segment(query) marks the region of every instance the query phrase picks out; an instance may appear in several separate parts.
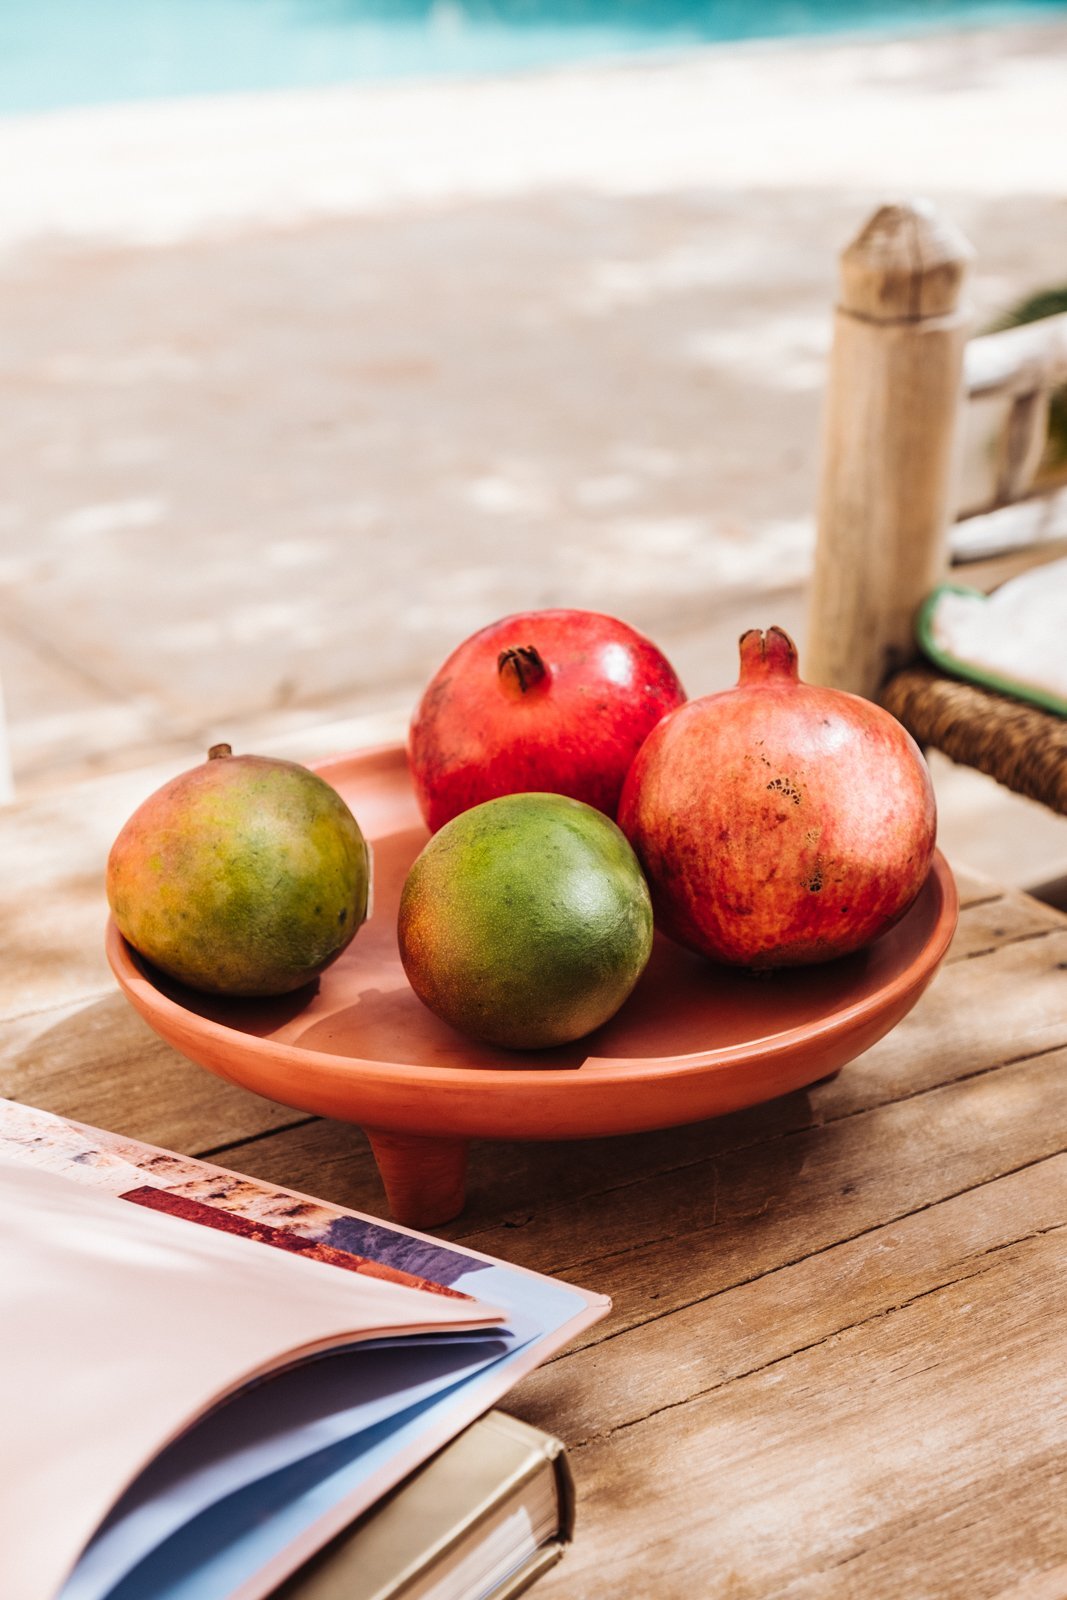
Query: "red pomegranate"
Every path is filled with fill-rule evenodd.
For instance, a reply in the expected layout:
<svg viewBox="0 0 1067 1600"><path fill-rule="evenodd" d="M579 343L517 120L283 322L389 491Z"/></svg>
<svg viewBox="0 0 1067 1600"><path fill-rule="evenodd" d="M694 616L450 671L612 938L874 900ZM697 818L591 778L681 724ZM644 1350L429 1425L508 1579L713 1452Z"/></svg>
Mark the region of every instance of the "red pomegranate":
<svg viewBox="0 0 1067 1600"><path fill-rule="evenodd" d="M420 808L432 832L456 815L486 800L522 791L556 792L588 803L614 818L623 781L636 752L661 718L686 699L673 669L654 644L627 624L608 616L580 610L553 609L512 615L479 631L454 651L427 687L412 721L408 747L409 761Z"/></svg>
<svg viewBox="0 0 1067 1600"><path fill-rule="evenodd" d="M929 870L937 823L932 786L920 751L904 728L882 708L847 693L806 685L798 679L796 647L780 628L747 631L740 640L740 682L729 690L690 702L663 720L646 742L630 770L617 818L646 869L661 927L677 940L721 962L755 968L807 964L841 956L868 944L901 916L916 896Z"/></svg>

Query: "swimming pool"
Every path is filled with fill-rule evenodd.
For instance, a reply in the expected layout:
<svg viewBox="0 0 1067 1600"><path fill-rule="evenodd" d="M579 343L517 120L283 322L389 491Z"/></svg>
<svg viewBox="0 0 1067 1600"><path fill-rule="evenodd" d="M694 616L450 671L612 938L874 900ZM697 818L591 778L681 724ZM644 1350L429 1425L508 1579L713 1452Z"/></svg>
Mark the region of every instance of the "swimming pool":
<svg viewBox="0 0 1067 1600"><path fill-rule="evenodd" d="M861 29L925 28L1002 20L1067 11L1065 0L756 0L0 0L0 114L120 100L341 84L347 82L503 72L680 48L712 41Z"/></svg>

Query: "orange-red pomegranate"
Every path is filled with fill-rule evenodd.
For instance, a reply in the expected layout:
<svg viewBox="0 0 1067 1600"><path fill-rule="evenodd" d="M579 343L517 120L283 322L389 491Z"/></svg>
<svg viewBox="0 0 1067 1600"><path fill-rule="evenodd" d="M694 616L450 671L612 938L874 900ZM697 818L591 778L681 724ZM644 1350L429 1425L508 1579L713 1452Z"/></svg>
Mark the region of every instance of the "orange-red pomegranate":
<svg viewBox="0 0 1067 1600"><path fill-rule="evenodd" d="M614 818L624 778L639 747L663 716L685 701L685 693L668 661L651 641L626 624L610 616L579 610L554 609L512 615L476 633L454 651L427 687L412 721L408 746L409 762L419 806L432 832L476 804L511 793L531 791L559 793L584 802Z"/></svg>
<svg viewBox="0 0 1067 1600"><path fill-rule="evenodd" d="M749 630L740 639L741 674L736 688L690 702L664 719L644 744L625 783L618 819L647 872L660 925L669 935L718 961L755 968L807 964L841 956L868 944L901 916L916 896L929 871L937 824L932 786L921 753L905 729L882 708L852 695L801 683L794 644L781 629Z"/></svg>

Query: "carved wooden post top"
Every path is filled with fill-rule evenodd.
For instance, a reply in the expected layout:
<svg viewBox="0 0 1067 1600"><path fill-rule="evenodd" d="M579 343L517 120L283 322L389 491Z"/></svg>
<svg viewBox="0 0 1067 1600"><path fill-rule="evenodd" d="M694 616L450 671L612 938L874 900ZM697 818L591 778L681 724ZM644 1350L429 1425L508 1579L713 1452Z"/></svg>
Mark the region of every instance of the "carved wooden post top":
<svg viewBox="0 0 1067 1600"><path fill-rule="evenodd" d="M958 310L961 293L974 253L971 245L955 224L940 215L928 200L917 199L881 206L842 253L840 261L840 310L877 322L919 321L949 316Z"/></svg>
<svg viewBox="0 0 1067 1600"><path fill-rule="evenodd" d="M829 375L817 541L805 675L809 680L876 698L888 674L915 655L913 620L920 603L945 574L955 441L968 313L961 297L973 250L957 228L922 200L881 206L840 257L841 286Z"/></svg>

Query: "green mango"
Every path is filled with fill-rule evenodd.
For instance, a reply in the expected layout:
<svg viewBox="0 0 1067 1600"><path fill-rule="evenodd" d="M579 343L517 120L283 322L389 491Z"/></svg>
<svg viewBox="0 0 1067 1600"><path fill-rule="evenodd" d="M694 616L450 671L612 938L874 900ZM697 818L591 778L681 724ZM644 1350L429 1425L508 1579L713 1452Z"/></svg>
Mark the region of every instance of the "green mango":
<svg viewBox="0 0 1067 1600"><path fill-rule="evenodd" d="M251 755L233 757L228 745L215 746L206 762L170 781L149 797L128 820L111 849L107 869L107 896L118 930L137 951L164 972L195 989L222 995L265 996L287 993L316 978L347 947L367 916L371 859L360 826L339 794L324 780L299 764Z"/></svg>

